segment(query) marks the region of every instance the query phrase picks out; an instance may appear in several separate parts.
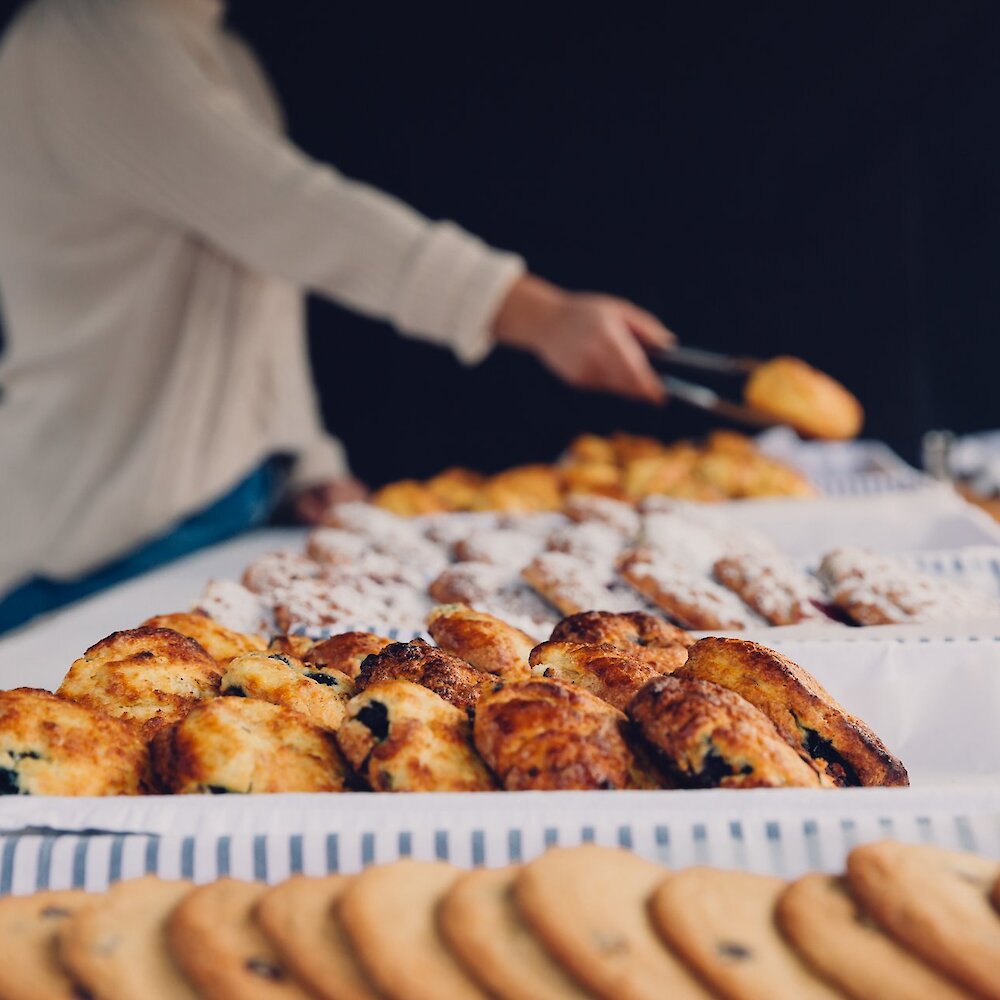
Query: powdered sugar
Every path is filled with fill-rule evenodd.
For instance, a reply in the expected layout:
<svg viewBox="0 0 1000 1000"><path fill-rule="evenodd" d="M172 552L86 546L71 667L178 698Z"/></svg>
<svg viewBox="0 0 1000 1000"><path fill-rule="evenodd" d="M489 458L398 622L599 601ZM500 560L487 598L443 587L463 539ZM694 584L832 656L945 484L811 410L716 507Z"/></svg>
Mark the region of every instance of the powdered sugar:
<svg viewBox="0 0 1000 1000"><path fill-rule="evenodd" d="M816 578L799 570L781 552L745 554L725 557L715 564L715 577L774 625L785 625L805 621L818 621L831 620L818 607L826 598Z"/></svg>
<svg viewBox="0 0 1000 1000"><path fill-rule="evenodd" d="M233 580L210 580L195 605L197 609L202 611L222 626L246 634L268 633L271 629L271 615L268 605L255 593Z"/></svg>

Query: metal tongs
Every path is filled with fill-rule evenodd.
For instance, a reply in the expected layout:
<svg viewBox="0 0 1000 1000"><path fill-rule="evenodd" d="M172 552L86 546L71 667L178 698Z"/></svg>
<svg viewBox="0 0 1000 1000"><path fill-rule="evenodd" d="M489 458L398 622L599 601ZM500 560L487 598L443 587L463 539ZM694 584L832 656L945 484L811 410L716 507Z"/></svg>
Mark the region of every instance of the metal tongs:
<svg viewBox="0 0 1000 1000"><path fill-rule="evenodd" d="M661 382L671 396L687 404L737 422L758 427L776 426L780 422L750 407L724 399L715 391L705 386L661 372ZM670 365L738 377L748 375L763 362L759 359L750 357L729 355L696 348L677 346L652 354L651 359L655 366Z"/></svg>

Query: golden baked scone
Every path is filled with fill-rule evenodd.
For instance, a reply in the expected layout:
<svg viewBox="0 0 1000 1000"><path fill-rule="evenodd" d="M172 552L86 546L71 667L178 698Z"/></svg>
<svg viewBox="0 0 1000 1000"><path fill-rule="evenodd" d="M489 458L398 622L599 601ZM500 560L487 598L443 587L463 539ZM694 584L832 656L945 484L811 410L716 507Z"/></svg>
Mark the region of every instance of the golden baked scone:
<svg viewBox="0 0 1000 1000"><path fill-rule="evenodd" d="M626 495L634 500L655 494L671 493L684 478L689 475L699 456L698 449L691 445L686 444L673 447L670 451L651 456L635 458L627 462L623 471L623 487Z"/></svg>
<svg viewBox="0 0 1000 1000"><path fill-rule="evenodd" d="M398 481L387 485L376 491L371 497L371 501L374 505L404 517L409 517L443 512L449 508L436 495L421 482L412 479Z"/></svg>
<svg viewBox="0 0 1000 1000"><path fill-rule="evenodd" d="M177 794L214 793L335 792L344 790L346 770L332 734L291 709L252 698L220 697L194 708L181 722L158 733L150 746L154 777L159 788Z"/></svg>
<svg viewBox="0 0 1000 1000"><path fill-rule="evenodd" d="M829 439L849 439L858 436L863 425L864 415L860 402L840 383L797 358L782 356L763 363L751 373L744 390L745 401L753 408L791 426L806 436Z"/></svg>
<svg viewBox="0 0 1000 1000"><path fill-rule="evenodd" d="M849 714L809 672L775 651L746 640L713 637L700 640L690 648L688 662L678 675L711 681L738 693L767 716L785 740L827 773L838 786L905 785L909 784L906 769L865 723Z"/></svg>
<svg viewBox="0 0 1000 1000"><path fill-rule="evenodd" d="M61 696L130 723L148 740L161 728L182 718L200 701L215 698L218 693L222 670L214 659L196 642L170 629L142 627L114 633L92 646L72 664L57 692Z"/></svg>
<svg viewBox="0 0 1000 1000"><path fill-rule="evenodd" d="M260 651L266 648L267 642L263 637L236 632L220 625L202 611L158 615L143 621L141 627L171 629L195 641L222 667L235 657L248 652Z"/></svg>
<svg viewBox="0 0 1000 1000"><path fill-rule="evenodd" d="M486 477L472 470L459 467L454 467L445 470L428 480L425 484L428 490L450 511L469 510Z"/></svg>
<svg viewBox="0 0 1000 1000"><path fill-rule="evenodd" d="M268 652L274 652L302 659L311 651L316 644L316 640L303 635L290 635L285 634L273 636L267 648Z"/></svg>
<svg viewBox="0 0 1000 1000"><path fill-rule="evenodd" d="M302 714L314 724L335 731L345 718L347 701L355 694L355 683L345 674L330 668L324 671L310 671L302 662L284 654L257 652L237 657L230 664L221 681L221 691L223 695L253 698L284 706Z"/></svg>
<svg viewBox="0 0 1000 1000"><path fill-rule="evenodd" d="M560 465L563 487L567 494L586 494L603 496L614 499L619 499L625 496L620 468L616 465L592 462L581 462L576 461Z"/></svg>
<svg viewBox="0 0 1000 1000"><path fill-rule="evenodd" d="M567 453L570 458L579 462L607 464L618 464L618 454L615 445L610 439L595 434L585 433L576 437L567 448Z"/></svg>
<svg viewBox="0 0 1000 1000"><path fill-rule="evenodd" d="M478 611L461 604L450 604L434 607L428 618L428 632L441 648L467 662L477 669L509 680L528 676L530 672L528 660L536 641L525 632L486 612Z"/></svg>
<svg viewBox="0 0 1000 1000"><path fill-rule="evenodd" d="M402 679L424 686L458 708L464 710L473 708L483 693L491 690L498 681L494 676L474 667L460 658L420 640L409 642L393 642L377 653L367 657L356 680L358 690L362 691L375 684L389 680Z"/></svg>
<svg viewBox="0 0 1000 1000"><path fill-rule="evenodd" d="M506 790L619 789L629 786L633 758L622 734L624 715L586 690L545 677L507 683L480 700L473 723L475 746Z"/></svg>
<svg viewBox="0 0 1000 1000"><path fill-rule="evenodd" d="M348 717L337 733L338 745L349 763L373 791L485 791L497 789L496 782L472 746L472 732L467 714L427 688L401 678L371 684L348 704Z"/></svg>
<svg viewBox="0 0 1000 1000"><path fill-rule="evenodd" d="M18 688L0 692L0 795L56 795L79 796L138 795L148 762L146 745L129 725L120 721L42 690Z"/></svg>
<svg viewBox="0 0 1000 1000"><path fill-rule="evenodd" d="M752 438L742 433L730 430L720 430L711 431L705 440L705 447L707 451L725 453L733 455L752 456L758 453Z"/></svg>
<svg viewBox="0 0 1000 1000"><path fill-rule="evenodd" d="M799 497L814 497L819 495L818 491L806 477L796 469L763 455L756 455L752 461L746 484L746 494L747 498L776 496Z"/></svg>
<svg viewBox="0 0 1000 1000"><path fill-rule="evenodd" d="M500 510L525 512L558 510L561 504L562 491L559 473L554 467L538 464L511 468L491 477L481 488L470 506L471 510Z"/></svg>
<svg viewBox="0 0 1000 1000"><path fill-rule="evenodd" d="M806 762L781 736L768 718L742 697L716 684L674 674L656 677L641 689L628 706L628 714L654 751L656 762L683 787L705 788L818 787L822 784L819 771Z"/></svg>
<svg viewBox="0 0 1000 1000"><path fill-rule="evenodd" d="M306 664L318 671L324 672L328 670L338 671L353 679L357 678L363 661L367 656L378 653L394 640L373 633L353 631L336 635L317 643L301 657Z"/></svg>
<svg viewBox="0 0 1000 1000"><path fill-rule="evenodd" d="M610 646L561 641L549 641L536 646L530 654L530 664L534 675L559 680L582 688L623 711L635 694L651 679L660 673L656 668Z"/></svg>
<svg viewBox="0 0 1000 1000"><path fill-rule="evenodd" d="M653 437L634 435L621 432L617 432L610 435L609 440L614 448L617 462L622 465L626 465L631 461L660 456L670 448Z"/></svg>
<svg viewBox="0 0 1000 1000"><path fill-rule="evenodd" d="M689 633L657 616L643 611L616 613L600 611L588 611L566 617L555 626L550 638L555 641L609 645L653 667L660 673L671 673L686 662L688 648L696 641Z"/></svg>

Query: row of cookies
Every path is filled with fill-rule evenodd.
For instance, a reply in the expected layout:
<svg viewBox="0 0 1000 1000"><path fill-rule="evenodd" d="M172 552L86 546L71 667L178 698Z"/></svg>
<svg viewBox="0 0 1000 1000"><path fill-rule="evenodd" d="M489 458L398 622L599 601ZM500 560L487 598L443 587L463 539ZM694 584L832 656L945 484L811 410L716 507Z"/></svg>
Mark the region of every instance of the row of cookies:
<svg viewBox="0 0 1000 1000"><path fill-rule="evenodd" d="M1000 864L973 854L883 840L853 849L843 875L808 874L796 880L704 867L673 871L620 849L592 845L551 849L523 866L465 871L442 862L406 860L368 867L358 875L296 876L274 887L227 878L201 886L149 877L114 884L104 895L56 890L0 900L0 994L8 1000L119 1000L284 998L288 1000L642 1000L761 1000L957 1000L1000 996Z"/></svg>
<svg viewBox="0 0 1000 1000"><path fill-rule="evenodd" d="M866 725L843 709L808 672L770 649L740 639L694 638L648 613L588 612L566 618L542 644L507 622L463 605L436 607L428 621L436 643L397 642L369 633L345 633L317 643L303 636L276 637L266 649L264 638L231 632L201 613L166 615L101 640L72 665L56 694L28 689L0 692L0 791L12 794L240 793L289 791L446 791L874 785L906 784L906 770Z"/></svg>

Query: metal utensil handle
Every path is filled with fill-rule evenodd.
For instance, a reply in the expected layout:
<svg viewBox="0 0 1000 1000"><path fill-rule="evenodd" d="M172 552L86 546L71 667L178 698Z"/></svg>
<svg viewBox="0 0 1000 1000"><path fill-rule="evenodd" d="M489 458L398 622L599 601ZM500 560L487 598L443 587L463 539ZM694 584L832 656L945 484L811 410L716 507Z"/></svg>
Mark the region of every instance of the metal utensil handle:
<svg viewBox="0 0 1000 1000"><path fill-rule="evenodd" d="M675 364L680 366L726 374L739 375L748 374L762 363L758 358L730 355L691 347L677 346L658 353L655 359L661 362Z"/></svg>
<svg viewBox="0 0 1000 1000"><path fill-rule="evenodd" d="M665 375L660 377L663 385L671 396L695 407L734 421L756 427L769 427L774 426L779 422L751 408L722 399L717 393L706 387L673 376Z"/></svg>

